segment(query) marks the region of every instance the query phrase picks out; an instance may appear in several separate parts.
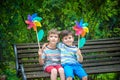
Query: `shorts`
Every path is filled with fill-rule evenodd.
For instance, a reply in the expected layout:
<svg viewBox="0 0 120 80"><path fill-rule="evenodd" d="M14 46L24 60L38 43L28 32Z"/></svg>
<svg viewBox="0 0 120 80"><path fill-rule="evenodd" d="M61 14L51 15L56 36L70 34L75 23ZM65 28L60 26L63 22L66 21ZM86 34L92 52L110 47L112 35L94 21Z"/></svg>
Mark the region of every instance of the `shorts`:
<svg viewBox="0 0 120 80"><path fill-rule="evenodd" d="M80 79L83 77L87 76L87 74L83 68L83 67L79 65L74 65L66 64L63 66L66 78L70 77L74 78L74 75L78 76Z"/></svg>
<svg viewBox="0 0 120 80"><path fill-rule="evenodd" d="M51 73L51 70L55 68L58 72L59 67L60 68L62 68L62 66L60 65L49 65L51 66L47 66L45 69L45 72Z"/></svg>

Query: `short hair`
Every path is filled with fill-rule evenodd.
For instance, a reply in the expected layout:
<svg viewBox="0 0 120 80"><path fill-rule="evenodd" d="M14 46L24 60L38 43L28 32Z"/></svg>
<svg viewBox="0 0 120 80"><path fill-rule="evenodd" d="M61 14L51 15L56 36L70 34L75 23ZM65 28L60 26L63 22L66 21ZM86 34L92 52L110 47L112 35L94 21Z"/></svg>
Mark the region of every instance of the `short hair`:
<svg viewBox="0 0 120 80"><path fill-rule="evenodd" d="M48 32L48 36L51 34L57 34L59 36L60 35L60 31L59 31L56 29L52 29Z"/></svg>
<svg viewBox="0 0 120 80"><path fill-rule="evenodd" d="M63 30L62 32L61 30L60 37L62 38L66 36L71 35L74 37L74 33L73 35L72 31L68 30Z"/></svg>

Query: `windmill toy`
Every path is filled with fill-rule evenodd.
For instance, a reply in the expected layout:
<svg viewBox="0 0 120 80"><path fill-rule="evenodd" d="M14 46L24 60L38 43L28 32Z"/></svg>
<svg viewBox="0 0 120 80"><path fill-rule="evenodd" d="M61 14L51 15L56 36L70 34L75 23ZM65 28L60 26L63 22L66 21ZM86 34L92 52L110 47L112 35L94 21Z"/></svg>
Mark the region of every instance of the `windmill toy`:
<svg viewBox="0 0 120 80"><path fill-rule="evenodd" d="M88 26L88 23L84 23L82 18L80 21L81 22L75 21L76 24L73 28L74 31L75 29L75 35L79 36L78 37L78 48L82 48L86 42L86 40L85 36L87 32L88 34L89 30L87 26Z"/></svg>
<svg viewBox="0 0 120 80"><path fill-rule="evenodd" d="M38 32L37 27L42 27L41 24L41 22L42 18L37 16L37 13L33 13L35 14L29 15L27 16L27 20L24 22L29 26L26 28L30 29L33 28L33 29L36 33L37 40L39 49L40 49L40 45L39 41L41 41L44 35L44 30L42 29L41 28Z"/></svg>

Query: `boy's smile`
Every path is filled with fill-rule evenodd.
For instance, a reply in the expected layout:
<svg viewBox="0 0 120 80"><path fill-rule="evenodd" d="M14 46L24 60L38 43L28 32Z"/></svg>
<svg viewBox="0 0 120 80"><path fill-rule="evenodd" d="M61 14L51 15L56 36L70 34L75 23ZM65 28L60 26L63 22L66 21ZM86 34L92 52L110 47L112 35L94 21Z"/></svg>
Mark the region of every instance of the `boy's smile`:
<svg viewBox="0 0 120 80"><path fill-rule="evenodd" d="M63 37L62 42L67 45L70 46L72 46L74 41L74 37L72 35L68 35L68 36Z"/></svg>

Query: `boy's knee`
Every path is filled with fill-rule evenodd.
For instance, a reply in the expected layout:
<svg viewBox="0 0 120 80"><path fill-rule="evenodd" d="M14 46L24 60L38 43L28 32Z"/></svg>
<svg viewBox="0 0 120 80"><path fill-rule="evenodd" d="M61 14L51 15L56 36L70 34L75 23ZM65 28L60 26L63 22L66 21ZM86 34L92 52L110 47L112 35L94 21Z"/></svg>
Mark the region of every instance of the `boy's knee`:
<svg viewBox="0 0 120 80"><path fill-rule="evenodd" d="M63 68L59 68L59 71L64 71L64 69Z"/></svg>
<svg viewBox="0 0 120 80"><path fill-rule="evenodd" d="M57 74L57 71L54 67L51 71L51 73L56 74Z"/></svg>
<svg viewBox="0 0 120 80"><path fill-rule="evenodd" d="M81 79L83 80L88 80L87 76L86 76Z"/></svg>
<svg viewBox="0 0 120 80"><path fill-rule="evenodd" d="M68 77L67 80L72 80L72 77Z"/></svg>
<svg viewBox="0 0 120 80"><path fill-rule="evenodd" d="M60 73L64 73L64 69L63 68L59 68L58 70Z"/></svg>

